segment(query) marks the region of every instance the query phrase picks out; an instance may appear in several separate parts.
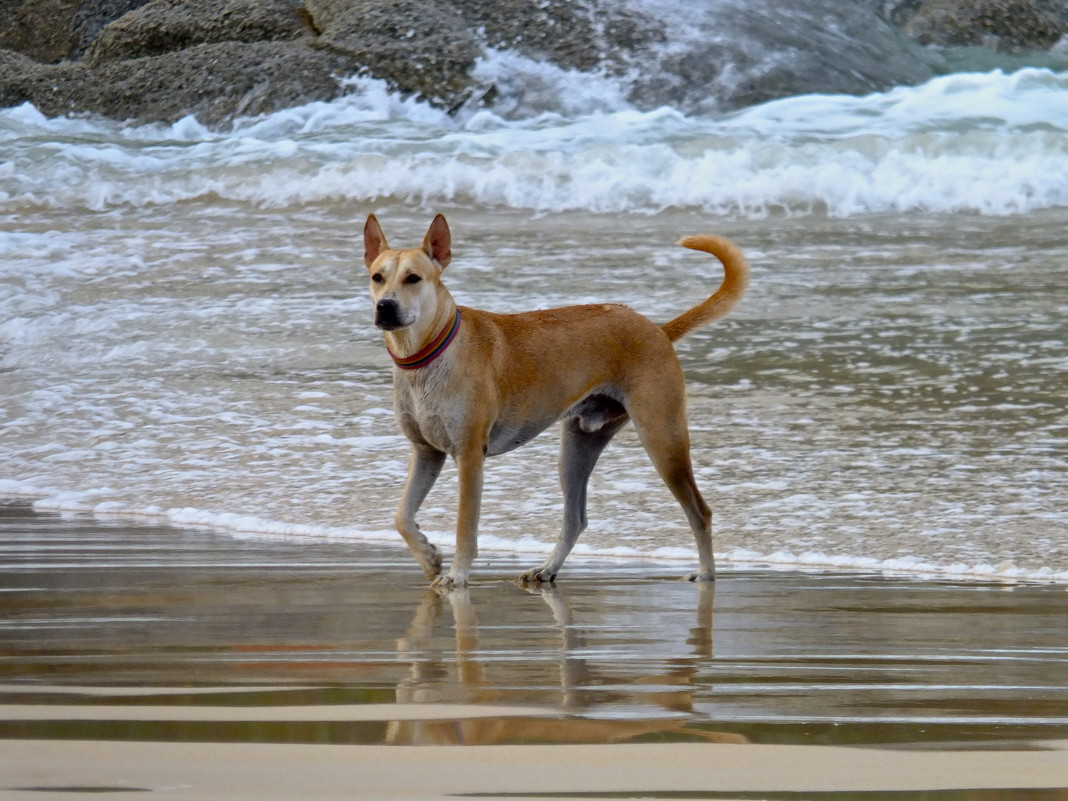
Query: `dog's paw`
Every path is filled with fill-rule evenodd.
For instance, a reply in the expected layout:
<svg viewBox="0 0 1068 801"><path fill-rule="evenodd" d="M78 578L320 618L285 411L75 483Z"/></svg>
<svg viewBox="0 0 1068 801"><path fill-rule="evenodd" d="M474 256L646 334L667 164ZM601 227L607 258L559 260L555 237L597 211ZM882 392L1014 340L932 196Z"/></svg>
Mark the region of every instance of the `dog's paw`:
<svg viewBox="0 0 1068 801"><path fill-rule="evenodd" d="M691 573L684 576L683 580L702 583L715 581L715 570L710 570L708 571L700 571Z"/></svg>
<svg viewBox="0 0 1068 801"><path fill-rule="evenodd" d="M431 579L437 579L441 574L443 563L443 559L440 551L432 544L428 542L418 555L417 558L426 575Z"/></svg>
<svg viewBox="0 0 1068 801"><path fill-rule="evenodd" d="M439 576L431 583L431 588L438 592L449 592L456 589L462 589L468 587L468 579L464 576L454 576L448 573L447 575Z"/></svg>
<svg viewBox="0 0 1068 801"><path fill-rule="evenodd" d="M523 585L550 583L554 582L556 577L556 573L542 567L525 571L518 577L517 581Z"/></svg>

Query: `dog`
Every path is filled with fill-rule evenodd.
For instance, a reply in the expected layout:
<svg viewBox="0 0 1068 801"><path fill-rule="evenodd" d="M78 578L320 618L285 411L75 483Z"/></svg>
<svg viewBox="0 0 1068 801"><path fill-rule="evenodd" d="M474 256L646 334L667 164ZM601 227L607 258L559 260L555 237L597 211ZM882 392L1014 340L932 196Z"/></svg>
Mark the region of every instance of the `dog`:
<svg viewBox="0 0 1068 801"><path fill-rule="evenodd" d="M630 420L659 474L682 507L695 537L700 569L684 578L711 582L715 576L710 510L695 484L690 457L683 371L671 343L731 311L748 285L748 267L742 252L729 240L714 236L686 236L677 244L716 256L726 270L723 282L709 298L661 326L623 305L609 304L582 305L505 315L458 306L441 280L451 261L451 233L444 215L435 216L419 248L391 249L373 213L364 224L364 243L375 325L382 331L393 363L394 405L399 426L412 445L408 475L395 518L396 527L437 590L466 587L476 552L485 459L519 448L557 421L563 421L559 469L564 499L563 526L557 543L545 563L520 575L522 584L553 582L586 525L587 482L600 455L615 434ZM416 515L450 455L458 469L459 493L455 556L447 574L442 575L442 557L416 525Z"/></svg>

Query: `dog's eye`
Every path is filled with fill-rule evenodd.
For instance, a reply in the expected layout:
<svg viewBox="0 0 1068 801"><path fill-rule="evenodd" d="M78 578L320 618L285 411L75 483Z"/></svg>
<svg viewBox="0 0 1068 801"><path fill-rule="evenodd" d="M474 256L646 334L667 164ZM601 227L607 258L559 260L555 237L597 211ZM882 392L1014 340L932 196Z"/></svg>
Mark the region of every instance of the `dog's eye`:
<svg viewBox="0 0 1068 801"><path fill-rule="evenodd" d="M379 284L383 282L384 278L381 273L376 273L371 276L371 279L374 283Z"/></svg>
<svg viewBox="0 0 1068 801"><path fill-rule="evenodd" d="M422 280L420 276L415 274L410 274L404 279L404 283L409 285L413 285L418 283Z"/></svg>

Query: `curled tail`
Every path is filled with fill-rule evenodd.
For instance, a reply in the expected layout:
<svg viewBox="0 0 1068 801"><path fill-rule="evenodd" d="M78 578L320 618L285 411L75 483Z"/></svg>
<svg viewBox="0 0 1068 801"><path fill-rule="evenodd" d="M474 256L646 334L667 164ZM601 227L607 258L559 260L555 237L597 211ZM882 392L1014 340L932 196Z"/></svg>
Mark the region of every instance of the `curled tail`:
<svg viewBox="0 0 1068 801"><path fill-rule="evenodd" d="M708 299L661 326L671 341L675 342L697 328L707 324L729 312L740 300L748 284L749 268L744 256L739 248L727 239L709 235L685 237L677 243L684 247L705 252L715 256L724 265L725 277L721 285Z"/></svg>

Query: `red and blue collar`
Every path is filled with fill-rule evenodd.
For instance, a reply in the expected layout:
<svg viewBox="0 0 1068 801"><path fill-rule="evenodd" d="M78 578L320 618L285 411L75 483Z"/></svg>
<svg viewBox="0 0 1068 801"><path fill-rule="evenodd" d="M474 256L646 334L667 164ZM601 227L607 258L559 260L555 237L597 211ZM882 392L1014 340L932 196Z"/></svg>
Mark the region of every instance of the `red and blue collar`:
<svg viewBox="0 0 1068 801"><path fill-rule="evenodd" d="M442 355L454 339L460 326L461 316L458 308L451 323L445 326L434 339L418 352L407 357L399 357L387 348L396 366L404 370L412 370L427 366Z"/></svg>

